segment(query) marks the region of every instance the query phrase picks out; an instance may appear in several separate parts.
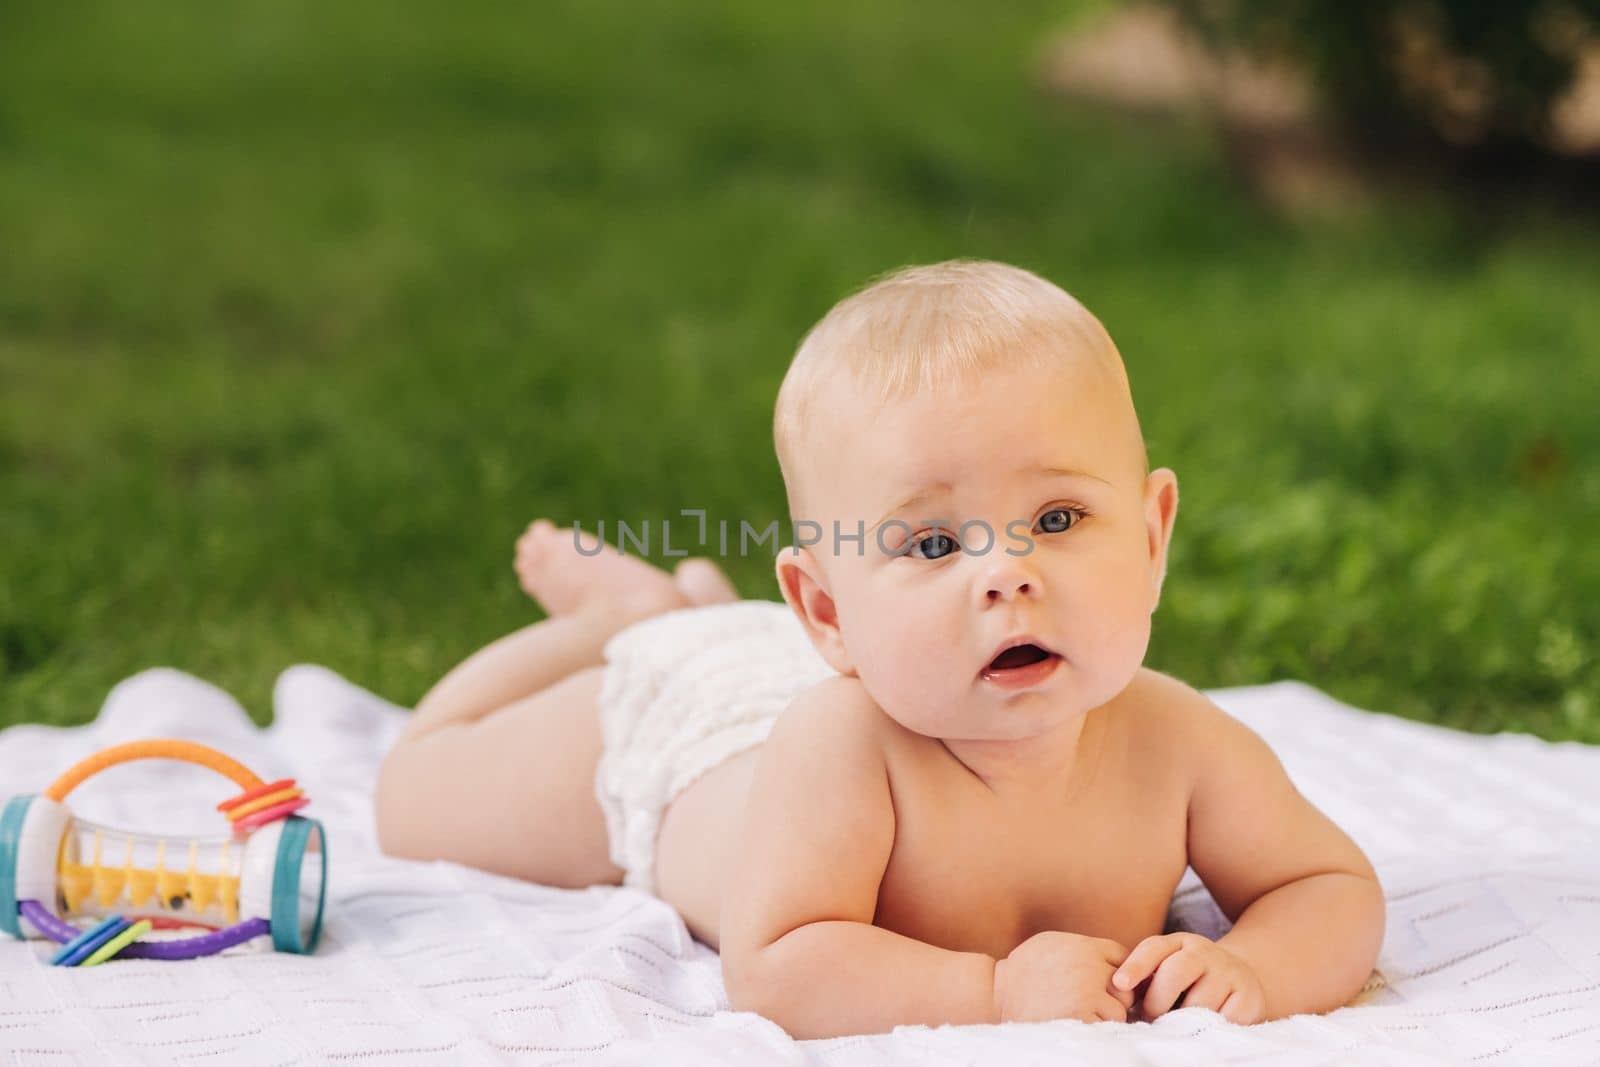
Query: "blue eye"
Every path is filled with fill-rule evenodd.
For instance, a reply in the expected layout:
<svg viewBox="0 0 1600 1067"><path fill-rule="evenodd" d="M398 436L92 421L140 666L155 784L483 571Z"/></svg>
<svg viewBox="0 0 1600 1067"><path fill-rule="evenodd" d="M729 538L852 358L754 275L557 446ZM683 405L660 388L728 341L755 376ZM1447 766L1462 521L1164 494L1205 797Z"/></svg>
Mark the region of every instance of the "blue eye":
<svg viewBox="0 0 1600 1067"><path fill-rule="evenodd" d="M1044 513L1039 519L1037 528L1040 532L1049 533L1064 532L1082 520L1084 513L1078 509L1066 508L1054 508Z"/></svg>
<svg viewBox="0 0 1600 1067"><path fill-rule="evenodd" d="M956 538L946 533L936 531L923 538L914 540L907 554L916 558L934 560L944 557L958 550L960 546Z"/></svg>

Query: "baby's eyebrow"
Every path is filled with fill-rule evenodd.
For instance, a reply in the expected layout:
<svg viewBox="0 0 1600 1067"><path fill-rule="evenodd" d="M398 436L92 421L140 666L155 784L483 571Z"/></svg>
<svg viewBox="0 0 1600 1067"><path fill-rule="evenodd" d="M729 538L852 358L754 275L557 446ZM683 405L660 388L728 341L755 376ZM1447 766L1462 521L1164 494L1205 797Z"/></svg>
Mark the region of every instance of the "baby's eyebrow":
<svg viewBox="0 0 1600 1067"><path fill-rule="evenodd" d="M1031 471L1048 475L1090 479L1109 486L1113 484L1103 478L1080 470L1068 468L1038 466L1030 469Z"/></svg>
<svg viewBox="0 0 1600 1067"><path fill-rule="evenodd" d="M952 487L948 483L938 482L917 491L886 513L869 527L868 532L873 532L886 521L893 516L929 499L941 493L948 493Z"/></svg>

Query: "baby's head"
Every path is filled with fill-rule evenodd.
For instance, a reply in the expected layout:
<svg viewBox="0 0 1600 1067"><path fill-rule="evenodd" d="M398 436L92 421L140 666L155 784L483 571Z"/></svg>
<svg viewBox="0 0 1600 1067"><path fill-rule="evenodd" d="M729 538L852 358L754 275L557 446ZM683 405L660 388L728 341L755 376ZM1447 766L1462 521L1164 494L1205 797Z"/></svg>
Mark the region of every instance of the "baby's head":
<svg viewBox="0 0 1600 1067"><path fill-rule="evenodd" d="M1167 469L1150 472L1121 357L1098 320L1066 292L1026 270L991 262L955 261L893 272L836 305L804 338L779 392L773 429L793 521L817 543L778 552L779 584L823 657L841 673L857 676L884 712L918 733L946 739L1014 739L1033 735L1109 701L1132 681L1145 655L1177 503L1176 477ZM1035 646L997 656L1004 646L1020 640Z"/></svg>

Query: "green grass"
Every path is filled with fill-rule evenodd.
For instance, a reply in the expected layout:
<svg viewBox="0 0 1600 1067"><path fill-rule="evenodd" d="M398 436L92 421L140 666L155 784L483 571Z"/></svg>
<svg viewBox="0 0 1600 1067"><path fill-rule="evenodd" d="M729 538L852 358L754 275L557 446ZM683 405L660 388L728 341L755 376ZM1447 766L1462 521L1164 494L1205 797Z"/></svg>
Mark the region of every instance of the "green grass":
<svg viewBox="0 0 1600 1067"><path fill-rule="evenodd" d="M1238 187L1202 130L1131 122L1046 98L1035 86L1036 55L1071 5L614 3L398 8L370 3L27 3L9 5L0 62L0 723L86 721L121 676L169 664L222 684L265 721L273 677L292 662L318 661L405 705L472 649L538 616L510 573L512 540L532 517L666 519L685 506L759 522L782 515L782 491L768 436L771 400L797 338L833 300L874 273L904 263L972 255L1015 261L1059 281L1102 315L1128 359L1153 462L1179 471L1183 501L1150 663L1204 687L1299 677L1352 702L1458 726L1600 740L1600 555L1591 550L1600 519L1600 245L1594 225L1523 212L1513 225L1475 226L1466 208L1408 198L1346 220L1291 225L1265 214ZM746 595L776 597L765 558L730 563Z"/></svg>

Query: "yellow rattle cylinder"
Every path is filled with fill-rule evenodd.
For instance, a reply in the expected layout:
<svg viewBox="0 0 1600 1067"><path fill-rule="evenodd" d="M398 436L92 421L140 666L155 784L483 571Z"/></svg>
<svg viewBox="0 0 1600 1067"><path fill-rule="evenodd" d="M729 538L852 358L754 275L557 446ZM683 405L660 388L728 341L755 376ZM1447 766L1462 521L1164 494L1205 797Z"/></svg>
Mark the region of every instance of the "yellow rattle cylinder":
<svg viewBox="0 0 1600 1067"><path fill-rule="evenodd" d="M92 915L136 912L220 926L238 923L243 850L231 836L190 839L180 844L165 837L117 830L74 817L65 826L57 861L58 906L67 914ZM60 804L72 790L97 772L133 760L164 757L204 766L232 779L243 791L258 790L266 783L242 764L206 746L178 739L153 739L117 745L83 759L57 778L41 795Z"/></svg>

